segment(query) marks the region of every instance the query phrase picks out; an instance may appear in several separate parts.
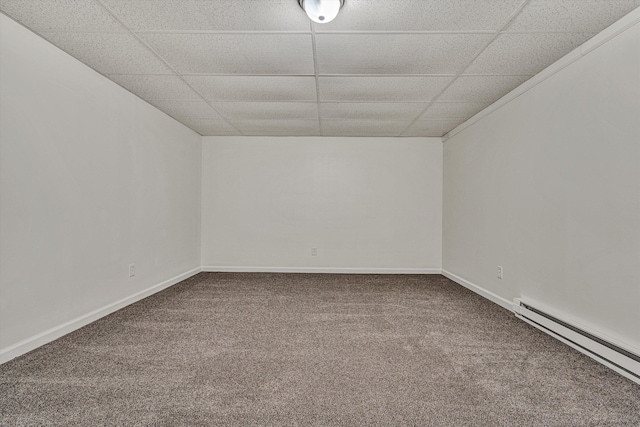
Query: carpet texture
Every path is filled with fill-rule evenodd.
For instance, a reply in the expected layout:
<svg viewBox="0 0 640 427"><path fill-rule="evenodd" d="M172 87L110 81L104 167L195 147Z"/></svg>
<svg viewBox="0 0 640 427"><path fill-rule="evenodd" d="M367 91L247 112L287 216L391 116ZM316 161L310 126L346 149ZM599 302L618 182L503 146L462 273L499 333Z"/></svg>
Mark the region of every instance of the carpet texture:
<svg viewBox="0 0 640 427"><path fill-rule="evenodd" d="M336 275L237 273L203 273L117 312L49 344L0 366L0 424L7 426L40 425L277 426L640 426L640 386L515 318L513 314L439 275Z"/></svg>

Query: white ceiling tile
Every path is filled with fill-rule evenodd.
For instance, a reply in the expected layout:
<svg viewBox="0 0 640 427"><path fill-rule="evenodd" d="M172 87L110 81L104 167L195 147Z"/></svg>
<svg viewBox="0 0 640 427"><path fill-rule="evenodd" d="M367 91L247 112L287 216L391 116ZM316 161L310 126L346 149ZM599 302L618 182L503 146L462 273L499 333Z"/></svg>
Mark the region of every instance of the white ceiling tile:
<svg viewBox="0 0 640 427"><path fill-rule="evenodd" d="M320 74L455 74L461 71L491 36L486 34L319 34L316 36L318 69Z"/></svg>
<svg viewBox="0 0 640 427"><path fill-rule="evenodd" d="M192 118L179 118L178 120L182 123L204 136L218 136L237 135L241 135L239 131L225 121L212 119Z"/></svg>
<svg viewBox="0 0 640 427"><path fill-rule="evenodd" d="M226 74L314 74L314 67L311 36L307 34L185 34L163 33L145 33L141 35L164 59L181 73Z"/></svg>
<svg viewBox="0 0 640 427"><path fill-rule="evenodd" d="M517 34L507 33L499 35L496 39L474 62L465 72L469 74L536 74L573 50L592 37L594 33L535 33Z"/></svg>
<svg viewBox="0 0 640 427"><path fill-rule="evenodd" d="M235 126L245 135L258 136L282 136L286 135L297 136L312 136L319 135L319 124L318 120L295 119L275 119L271 120L235 120L230 122Z"/></svg>
<svg viewBox="0 0 640 427"><path fill-rule="evenodd" d="M465 120L426 120L422 121L416 121L406 130L402 134L402 136L431 137L440 137L448 132L464 121Z"/></svg>
<svg viewBox="0 0 640 427"><path fill-rule="evenodd" d="M215 106L224 116L231 120L279 119L318 119L318 108L315 102L302 103L298 102L225 102L223 103L216 103Z"/></svg>
<svg viewBox="0 0 640 427"><path fill-rule="evenodd" d="M338 17L332 22L328 24L315 25L316 31L451 31L475 30L497 31L522 2L522 0L372 0L347 0Z"/></svg>
<svg viewBox="0 0 640 427"><path fill-rule="evenodd" d="M0 0L0 9L88 65L204 135L316 135L320 134L310 21L294 0ZM447 87L487 40L526 1L522 0L349 0L334 23L313 26L317 39L317 69L322 74L318 80L323 135L365 136L439 136L501 97L639 5L640 0L529 0L520 14L459 78ZM177 76L154 52L170 63L189 84ZM124 25L137 31L144 43L128 32ZM430 101L436 101L407 129ZM204 103L200 94L214 104Z"/></svg>
<svg viewBox="0 0 640 427"><path fill-rule="evenodd" d="M34 31L39 33L46 31L79 31L126 32L125 28L111 15L95 1L79 0L0 0L0 11Z"/></svg>
<svg viewBox="0 0 640 427"><path fill-rule="evenodd" d="M148 100L201 100L202 98L177 76L165 75L109 75L108 77L115 82L142 98Z"/></svg>
<svg viewBox="0 0 640 427"><path fill-rule="evenodd" d="M126 25L135 30L166 30L183 31L188 30L211 31L309 31L311 26L305 12L298 6L296 0L244 0L222 1L200 0L102 0Z"/></svg>
<svg viewBox="0 0 640 427"><path fill-rule="evenodd" d="M319 77L319 84L320 100L324 102L339 101L397 102L428 102L441 92L448 83L452 81L454 77Z"/></svg>
<svg viewBox="0 0 640 427"><path fill-rule="evenodd" d="M326 136L386 136L390 137L397 136L412 122L410 121L368 120L322 120L322 134Z"/></svg>
<svg viewBox="0 0 640 427"><path fill-rule="evenodd" d="M428 105L425 103L320 103L321 118L326 119L349 119L372 120L388 120L411 121Z"/></svg>
<svg viewBox="0 0 640 427"><path fill-rule="evenodd" d="M68 32L54 33L43 32L42 36L72 56L103 74L143 74L147 73L170 74L171 70L155 55L131 34L125 33L72 33Z"/></svg>
<svg viewBox="0 0 640 427"><path fill-rule="evenodd" d="M599 32L636 8L640 6L640 0L531 0L523 10L505 30L510 31L555 31L578 32Z"/></svg>
<svg viewBox="0 0 640 427"><path fill-rule="evenodd" d="M185 76L185 79L209 100L214 101L316 101L316 86L314 77L286 76Z"/></svg>
<svg viewBox="0 0 640 427"><path fill-rule="evenodd" d="M437 102L432 104L418 120L449 119L465 119L470 117L492 104L489 102L482 102L478 103L474 102L470 103L452 102Z"/></svg>
<svg viewBox="0 0 640 427"><path fill-rule="evenodd" d="M171 116L177 118L187 117L192 118L199 118L208 119L223 120L225 119L205 101L158 100L153 100L149 102L159 109Z"/></svg>
<svg viewBox="0 0 640 427"><path fill-rule="evenodd" d="M493 102L498 99L530 78L530 76L460 76L438 99L438 101L482 102Z"/></svg>

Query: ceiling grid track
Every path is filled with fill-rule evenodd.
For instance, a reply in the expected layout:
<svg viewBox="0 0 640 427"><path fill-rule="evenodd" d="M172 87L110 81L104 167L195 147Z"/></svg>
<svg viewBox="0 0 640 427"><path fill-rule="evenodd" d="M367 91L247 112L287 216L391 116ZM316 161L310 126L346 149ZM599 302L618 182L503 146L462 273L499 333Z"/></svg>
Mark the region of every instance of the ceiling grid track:
<svg viewBox="0 0 640 427"><path fill-rule="evenodd" d="M323 129L323 123L321 111L319 75L317 57L316 35L315 28L315 23L310 22L312 46L314 73L316 94L316 102L318 114L318 120L319 132L320 136L324 136Z"/></svg>
<svg viewBox="0 0 640 427"><path fill-rule="evenodd" d="M349 0L334 22L318 24L308 18L296 0L245 0L223 1L183 0L37 0L0 0L0 11L133 94L202 135L326 136L441 137L491 110L502 99L581 46L593 47L590 39L640 7L640 0L433 0Z"/></svg>
<svg viewBox="0 0 640 427"><path fill-rule="evenodd" d="M454 79L445 86L428 104L410 123L400 134L399 136L401 136L410 129L413 125L438 99L450 87L474 62L495 40L513 21L518 16L531 0L524 0L520 6L516 9L506 21L478 51L470 60L464 68L456 75Z"/></svg>
<svg viewBox="0 0 640 427"><path fill-rule="evenodd" d="M182 74L180 73L145 41L135 32L122 22L123 21L100 0L93 0L98 4L108 13L139 42L161 61L185 84L195 93L231 127L241 135L245 135L242 131L231 123L231 121L224 115L209 101L202 95L202 93L195 88L183 78Z"/></svg>

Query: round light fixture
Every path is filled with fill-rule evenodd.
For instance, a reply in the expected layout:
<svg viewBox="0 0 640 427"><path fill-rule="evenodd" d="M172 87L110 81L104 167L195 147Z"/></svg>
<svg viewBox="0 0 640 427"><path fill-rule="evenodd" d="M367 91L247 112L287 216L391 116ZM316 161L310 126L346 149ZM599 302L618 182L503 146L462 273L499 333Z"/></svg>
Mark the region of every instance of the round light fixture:
<svg viewBox="0 0 640 427"><path fill-rule="evenodd" d="M344 3L344 0L298 0L299 5L301 6L311 20L317 23L327 23L332 21L338 14Z"/></svg>

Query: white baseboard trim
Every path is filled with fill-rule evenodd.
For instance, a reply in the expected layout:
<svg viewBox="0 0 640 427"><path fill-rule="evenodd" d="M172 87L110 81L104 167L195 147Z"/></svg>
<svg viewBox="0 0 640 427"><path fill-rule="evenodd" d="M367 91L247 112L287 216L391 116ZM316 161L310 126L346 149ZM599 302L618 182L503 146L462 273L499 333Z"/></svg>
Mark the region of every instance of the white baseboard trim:
<svg viewBox="0 0 640 427"><path fill-rule="evenodd" d="M448 278L466 288L478 294L510 311L513 311L513 306L512 302L489 291L456 275L443 269L441 274Z"/></svg>
<svg viewBox="0 0 640 427"><path fill-rule="evenodd" d="M63 336L116 311L180 282L200 272L202 268L196 268L179 275L127 297L52 328L12 345L0 350L0 364L4 363Z"/></svg>
<svg viewBox="0 0 640 427"><path fill-rule="evenodd" d="M252 272L275 273L323 273L346 274L441 274L442 270L437 268L341 268L319 267L269 267L247 266L202 266L202 272Z"/></svg>
<svg viewBox="0 0 640 427"><path fill-rule="evenodd" d="M624 369L600 355L602 348L596 348L596 345L588 343L585 344L586 340L573 333L567 329L564 334L570 335L573 341L560 334L552 328L546 327L543 323L544 318L537 319L539 323L534 322L519 314L520 307L516 304L458 276L448 271L443 269L441 274L464 287L493 302L512 312L520 319L593 359L617 372L627 378L639 384L638 370L634 369L630 371ZM618 345L638 354L636 349L632 349L618 342L614 342ZM619 360L609 354L609 358L619 362ZM556 315L559 319L561 317ZM575 344L580 343L581 345Z"/></svg>

